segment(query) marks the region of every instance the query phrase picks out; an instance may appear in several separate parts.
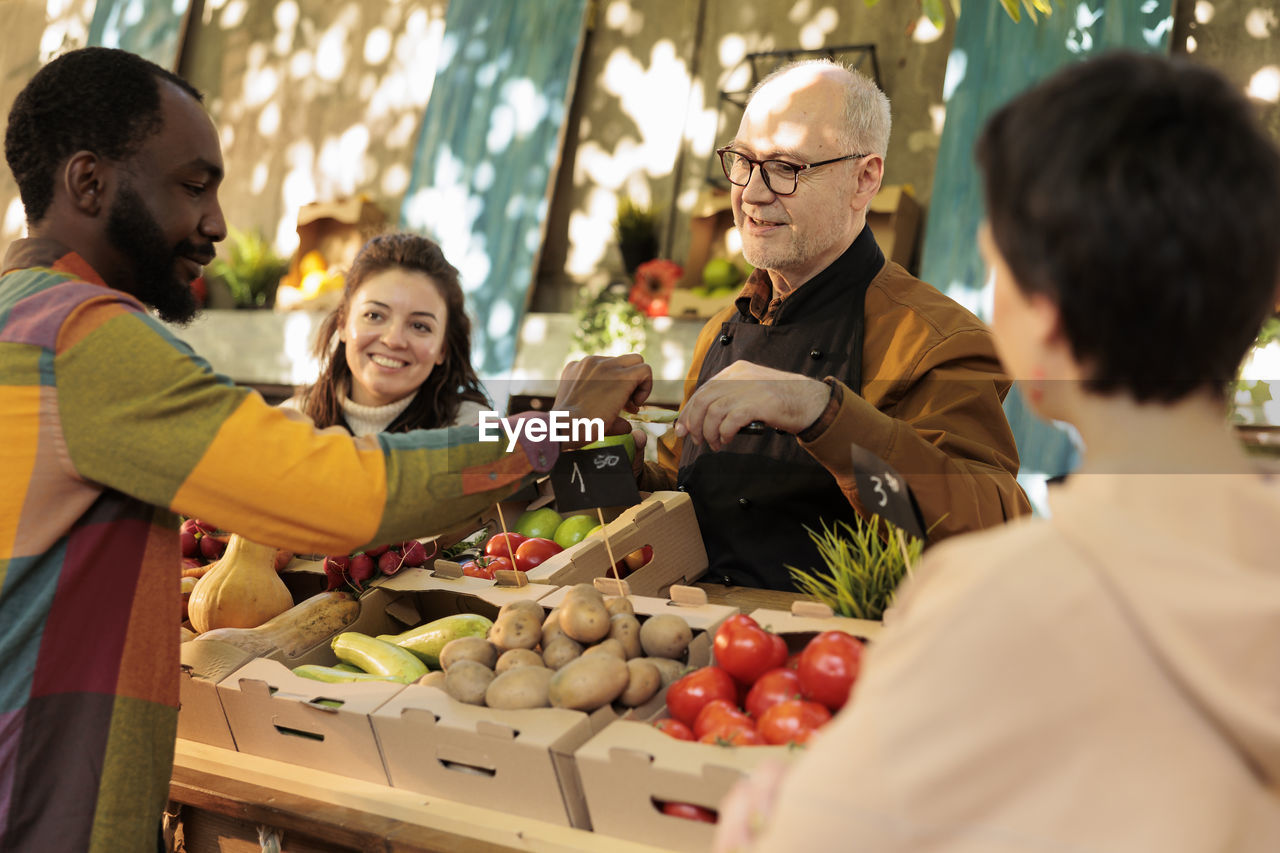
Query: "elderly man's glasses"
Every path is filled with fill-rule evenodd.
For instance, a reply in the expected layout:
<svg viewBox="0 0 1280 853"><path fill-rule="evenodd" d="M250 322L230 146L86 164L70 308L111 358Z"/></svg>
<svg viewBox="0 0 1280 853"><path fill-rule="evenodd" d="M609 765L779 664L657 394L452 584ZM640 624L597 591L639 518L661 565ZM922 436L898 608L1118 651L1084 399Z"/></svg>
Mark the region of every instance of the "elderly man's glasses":
<svg viewBox="0 0 1280 853"><path fill-rule="evenodd" d="M760 166L765 185L775 194L781 196L791 195L796 191L800 173L825 165L868 156L867 154L855 154L807 164L796 164L777 159L755 160L727 147L717 150L725 176L732 184L744 187L748 185L754 168Z"/></svg>

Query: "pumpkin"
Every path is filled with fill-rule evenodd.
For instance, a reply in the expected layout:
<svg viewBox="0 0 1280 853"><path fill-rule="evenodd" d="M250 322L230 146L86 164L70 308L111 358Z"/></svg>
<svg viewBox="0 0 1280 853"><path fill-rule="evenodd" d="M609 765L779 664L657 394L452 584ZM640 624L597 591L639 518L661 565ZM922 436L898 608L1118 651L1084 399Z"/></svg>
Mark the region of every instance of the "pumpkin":
<svg viewBox="0 0 1280 853"><path fill-rule="evenodd" d="M225 552L196 583L188 602L188 611L192 627L199 633L219 628L255 628L294 606L292 596L274 568L276 547L258 544L233 533L229 540Z"/></svg>

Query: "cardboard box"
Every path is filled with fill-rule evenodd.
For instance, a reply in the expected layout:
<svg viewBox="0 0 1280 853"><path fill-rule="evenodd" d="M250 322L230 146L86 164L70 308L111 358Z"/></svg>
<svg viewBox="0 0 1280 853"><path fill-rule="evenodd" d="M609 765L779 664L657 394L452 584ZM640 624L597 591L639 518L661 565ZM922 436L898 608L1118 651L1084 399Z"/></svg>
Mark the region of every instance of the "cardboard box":
<svg viewBox="0 0 1280 853"><path fill-rule="evenodd" d="M439 688L411 685L372 714L372 724L383 754L391 786L478 804L562 825L590 828L585 800L572 757L575 749L617 717L609 705L591 714L556 708L504 711L457 702Z"/></svg>
<svg viewBox="0 0 1280 853"><path fill-rule="evenodd" d="M652 728L651 721L665 715L665 706L654 714L636 713L609 726L582 746L574 755L585 790L594 832L624 838L643 838L655 845L681 851L703 851L710 848L714 831L713 825L662 814L664 802L690 803L713 811L737 781L766 759L789 761L797 752L786 746L725 747L676 740ZM825 630L842 630L864 639L874 638L880 629L879 623L833 616L825 605L800 601L793 612L761 609L750 614L759 624L784 635L792 651L799 650L815 634Z"/></svg>
<svg viewBox="0 0 1280 853"><path fill-rule="evenodd" d="M201 676L184 666L179 673L180 685L180 701L178 718L177 737L235 751L236 746L216 689L216 681Z"/></svg>
<svg viewBox="0 0 1280 853"><path fill-rule="evenodd" d="M217 687L238 751L380 784L389 782L368 715L406 687L396 682L369 682L329 684L294 675L283 663L258 657L219 683Z"/></svg>
<svg viewBox="0 0 1280 853"><path fill-rule="evenodd" d="M867 215L867 220L885 258L899 264L910 271L914 271L914 258L918 241L921 217L921 210L909 185L890 185L882 187L879 193L872 199Z"/></svg>
<svg viewBox="0 0 1280 853"><path fill-rule="evenodd" d="M613 576L612 565L628 554L647 545L652 546L653 554L649 563L625 576L631 592L637 595L662 597L674 585L688 584L702 576L708 567L708 560L691 500L686 493L675 491L653 492L635 506L606 513L605 537L594 535L554 555L528 574L528 579L534 583L568 586ZM503 504L503 517L509 530L523 510L550 504L550 497L544 497L523 505ZM495 515L492 530L498 529Z"/></svg>
<svg viewBox="0 0 1280 853"><path fill-rule="evenodd" d="M248 663L216 684L217 694L238 751L386 784L388 780L368 714L405 688L405 684L369 682L330 685L293 675L290 669L302 664L331 665L337 661L328 638L303 653L291 656L278 650ZM504 602L518 598L536 598L551 591L547 586L529 585L519 588L503 588L470 578L441 580L420 569L404 571L373 588L360 598L361 610L355 621L344 629L370 635L398 633L428 621L455 613L476 612L492 618ZM319 700L337 701L341 707L333 707Z"/></svg>
<svg viewBox="0 0 1280 853"><path fill-rule="evenodd" d="M552 708L504 711L459 703L437 688L411 684L371 716L392 787L484 804L510 813L580 828L591 828L586 796L573 755L579 747L614 722L618 715L610 705L591 713ZM736 609L721 605L674 605L667 599L630 596L638 618L676 610L696 632L687 657L690 666L703 666L710 662L710 638L706 633ZM665 705L661 694L634 712L647 717L657 714ZM562 587L538 602L548 609L558 605L569 590Z"/></svg>

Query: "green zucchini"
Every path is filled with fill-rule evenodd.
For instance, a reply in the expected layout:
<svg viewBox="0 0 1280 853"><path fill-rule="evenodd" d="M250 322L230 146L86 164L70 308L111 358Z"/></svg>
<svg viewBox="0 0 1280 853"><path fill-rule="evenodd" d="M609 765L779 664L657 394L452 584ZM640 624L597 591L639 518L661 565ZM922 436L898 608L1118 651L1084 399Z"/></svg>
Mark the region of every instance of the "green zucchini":
<svg viewBox="0 0 1280 853"><path fill-rule="evenodd" d="M411 652L433 669L440 669L439 656L445 645L454 639L473 636L486 637L493 624L492 620L476 613L463 613L443 617L416 627L397 635L379 635L379 639Z"/></svg>
<svg viewBox="0 0 1280 853"><path fill-rule="evenodd" d="M385 682L393 679L383 676L352 669L346 669L310 664L296 666L292 671L294 675L328 683L345 683L363 681L378 681Z"/></svg>
<svg viewBox="0 0 1280 853"><path fill-rule="evenodd" d="M361 633L348 631L339 634L332 641L331 645L335 655L342 661L358 667L365 672L385 677L408 684L414 682L428 671L424 663L405 649Z"/></svg>

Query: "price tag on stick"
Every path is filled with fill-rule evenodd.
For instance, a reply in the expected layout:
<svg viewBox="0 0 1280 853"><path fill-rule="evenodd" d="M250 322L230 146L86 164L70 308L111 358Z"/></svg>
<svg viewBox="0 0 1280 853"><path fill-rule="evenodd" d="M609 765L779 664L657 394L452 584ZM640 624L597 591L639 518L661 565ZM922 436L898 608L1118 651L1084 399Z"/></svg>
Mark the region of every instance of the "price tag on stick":
<svg viewBox="0 0 1280 853"><path fill-rule="evenodd" d="M585 509L618 506L630 506L640 502L639 492L628 456L622 446L606 446L561 453L550 475L558 511L562 513Z"/></svg>
<svg viewBox="0 0 1280 853"><path fill-rule="evenodd" d="M926 541L923 518L916 501L904 478L882 459L858 445L850 445L856 485L861 503L866 510L896 525L908 534Z"/></svg>

